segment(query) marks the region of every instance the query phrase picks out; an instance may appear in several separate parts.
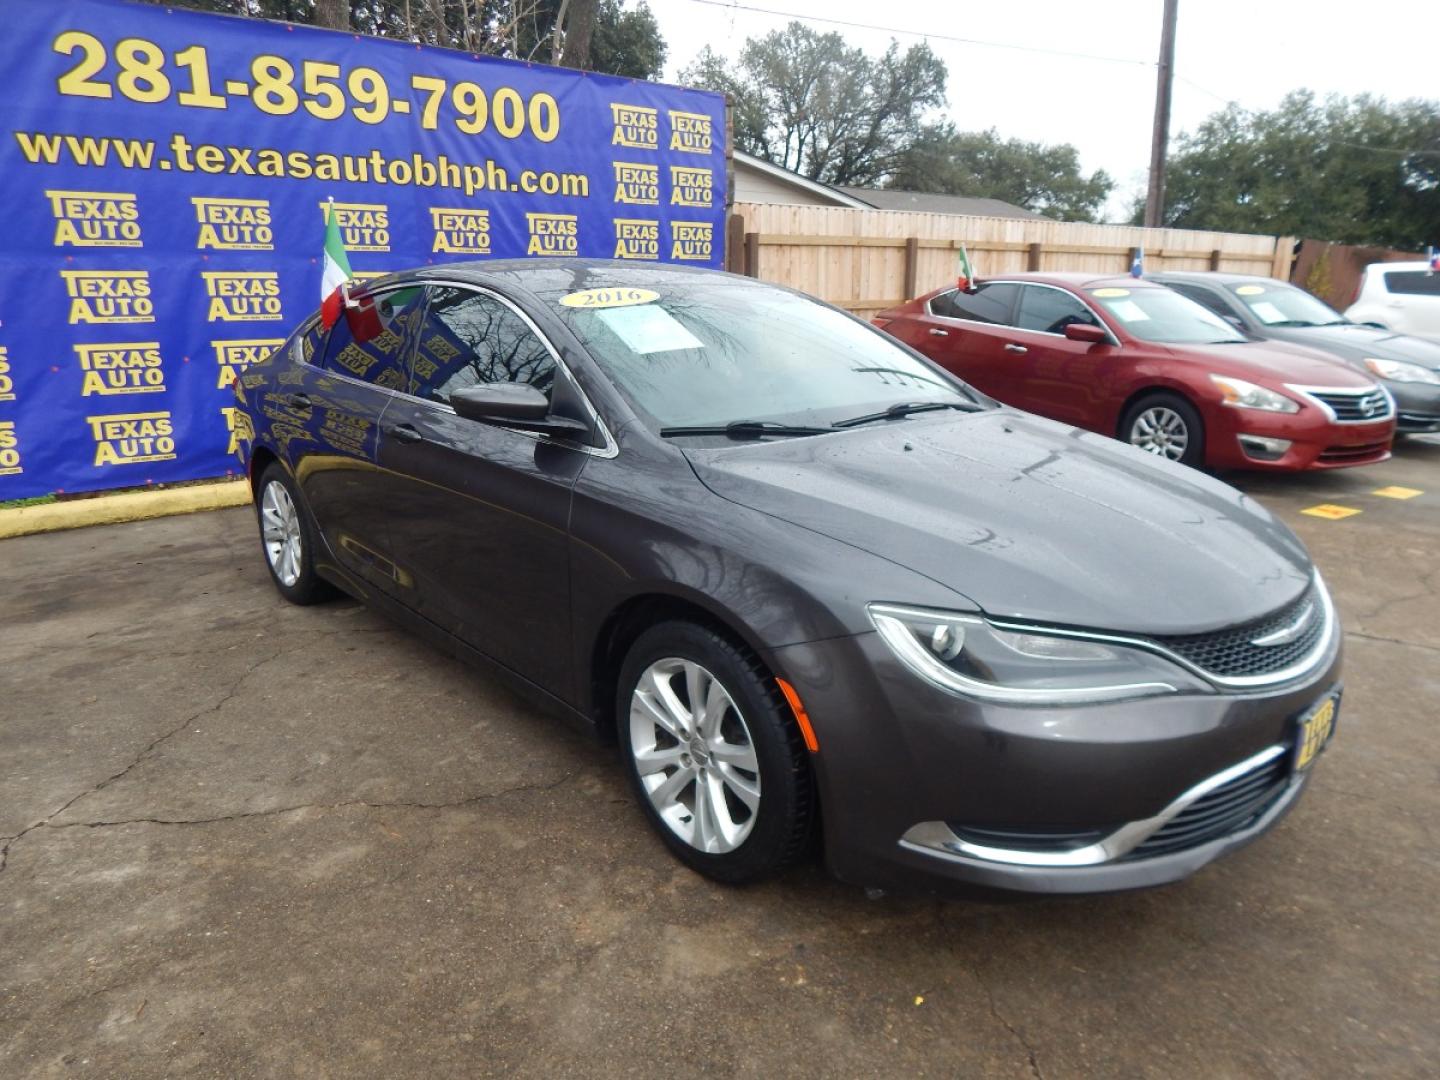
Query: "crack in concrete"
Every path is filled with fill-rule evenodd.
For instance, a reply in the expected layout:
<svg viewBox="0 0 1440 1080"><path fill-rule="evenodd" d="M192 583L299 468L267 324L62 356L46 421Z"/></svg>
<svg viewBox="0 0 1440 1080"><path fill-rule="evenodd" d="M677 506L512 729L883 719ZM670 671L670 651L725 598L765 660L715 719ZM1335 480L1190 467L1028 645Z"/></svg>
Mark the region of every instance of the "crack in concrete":
<svg viewBox="0 0 1440 1080"><path fill-rule="evenodd" d="M231 685L216 703L187 717L178 725L155 739L140 751L128 765L73 797L56 810L12 836L3 838L4 843L0 847L0 873L6 869L11 848L17 842L36 829L45 826L85 798L102 790L126 776L168 740L176 736L202 717L218 711L236 696L244 683L255 671L283 655L282 649L250 665Z"/></svg>
<svg viewBox="0 0 1440 1080"><path fill-rule="evenodd" d="M1361 631L1347 630L1343 636L1348 637L1353 637L1373 642L1394 644L1434 652L1440 652L1440 646L1433 645L1366 633Z"/></svg>
<svg viewBox="0 0 1440 1080"><path fill-rule="evenodd" d="M277 816L308 810L335 810L348 808L437 810L457 808L497 799L524 792L555 790L581 774L577 771L567 773L549 783L526 783L497 791L476 794L445 802L394 801L390 802L375 802L364 800L345 800L327 803L317 802L203 818L168 819L149 817L50 824L48 820L30 828L44 827L54 830L78 828L102 828L138 824L171 825L201 825Z"/></svg>
<svg viewBox="0 0 1440 1080"><path fill-rule="evenodd" d="M999 1010L993 992L984 978L976 971L972 970L970 973L985 995L991 1015L1008 1032L1026 1054L1031 1073L1038 1080L1045 1080L1039 1065L1036 1051L1020 1029L1016 1028Z"/></svg>

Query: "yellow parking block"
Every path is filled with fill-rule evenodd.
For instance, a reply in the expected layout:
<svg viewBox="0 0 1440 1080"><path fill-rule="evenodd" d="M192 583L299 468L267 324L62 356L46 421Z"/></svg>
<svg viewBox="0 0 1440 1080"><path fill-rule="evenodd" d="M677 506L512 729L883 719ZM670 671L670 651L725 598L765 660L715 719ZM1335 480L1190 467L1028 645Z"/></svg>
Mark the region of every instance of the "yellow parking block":
<svg viewBox="0 0 1440 1080"><path fill-rule="evenodd" d="M1301 513L1331 520L1338 520L1362 513L1360 509L1341 506L1333 504L1321 504L1301 510Z"/></svg>
<svg viewBox="0 0 1440 1080"><path fill-rule="evenodd" d="M1405 500L1414 498L1423 494L1422 490L1395 485L1391 485L1374 490L1371 494L1387 498Z"/></svg>

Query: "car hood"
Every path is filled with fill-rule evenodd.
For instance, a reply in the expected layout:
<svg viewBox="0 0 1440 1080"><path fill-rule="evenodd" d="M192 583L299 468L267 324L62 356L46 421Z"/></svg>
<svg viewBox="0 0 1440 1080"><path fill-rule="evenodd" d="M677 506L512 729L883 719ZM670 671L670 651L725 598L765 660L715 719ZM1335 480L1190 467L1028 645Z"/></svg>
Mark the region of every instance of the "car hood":
<svg viewBox="0 0 1440 1080"><path fill-rule="evenodd" d="M1349 359L1359 360L1368 357L1413 362L1432 369L1440 370L1440 344L1421 338L1357 324L1298 328L1268 328L1263 332L1274 339L1298 343L1342 355Z"/></svg>
<svg viewBox="0 0 1440 1080"><path fill-rule="evenodd" d="M1261 343L1239 343L1211 346L1167 345L1177 357L1207 365L1209 370L1218 374L1281 385L1288 384L1358 389L1373 386L1375 381L1332 355L1303 344L1286 341L1271 340Z"/></svg>
<svg viewBox="0 0 1440 1080"><path fill-rule="evenodd" d="M1134 633L1167 634L1207 631L1261 617L1296 599L1310 581L1308 553L1290 531L1245 495L1199 472L1158 459L1120 443L1012 409L887 422L838 434L686 452L700 481L718 496L868 551L943 584L991 615ZM906 596L863 596L866 601L921 602Z"/></svg>

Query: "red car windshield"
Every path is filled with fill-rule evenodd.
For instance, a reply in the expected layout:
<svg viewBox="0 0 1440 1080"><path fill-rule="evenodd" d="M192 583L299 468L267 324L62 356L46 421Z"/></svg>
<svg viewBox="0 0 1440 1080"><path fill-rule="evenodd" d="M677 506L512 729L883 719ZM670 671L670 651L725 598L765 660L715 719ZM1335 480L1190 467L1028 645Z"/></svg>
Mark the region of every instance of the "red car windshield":
<svg viewBox="0 0 1440 1080"><path fill-rule="evenodd" d="M1196 302L1163 287L1134 287L1105 286L1088 289L1089 295L1132 336L1143 341L1172 344L1207 344L1240 343L1248 340L1226 322Z"/></svg>

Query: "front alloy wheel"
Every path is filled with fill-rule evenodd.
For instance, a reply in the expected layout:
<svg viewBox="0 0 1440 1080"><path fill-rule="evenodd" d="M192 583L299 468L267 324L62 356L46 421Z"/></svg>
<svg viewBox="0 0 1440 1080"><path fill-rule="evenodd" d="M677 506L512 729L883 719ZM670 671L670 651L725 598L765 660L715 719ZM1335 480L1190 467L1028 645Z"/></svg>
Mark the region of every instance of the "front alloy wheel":
<svg viewBox="0 0 1440 1080"><path fill-rule="evenodd" d="M1132 425L1130 440L1132 444L1150 453L1176 461L1182 460L1189 445L1190 435L1184 420L1177 412L1163 405L1156 405L1139 414Z"/></svg>
<svg viewBox="0 0 1440 1080"><path fill-rule="evenodd" d="M1118 433L1122 439L1151 454L1197 468L1205 462L1205 432L1202 418L1192 403L1177 394L1169 392L1152 392L1132 404L1122 419Z"/></svg>
<svg viewBox="0 0 1440 1080"><path fill-rule="evenodd" d="M814 778L803 738L775 679L754 653L716 628L679 618L652 625L633 642L620 670L615 700L616 730L628 776L642 810L672 854L694 870L721 882L740 883L772 876L801 858L810 848L817 818Z"/></svg>
<svg viewBox="0 0 1440 1080"><path fill-rule="evenodd" d="M751 833L760 806L761 786L758 761L749 730L731 695L709 670L690 660L667 656L651 664L642 674L632 694L630 716L630 748L637 773L657 815L676 836L700 852L722 854L736 850Z"/></svg>

